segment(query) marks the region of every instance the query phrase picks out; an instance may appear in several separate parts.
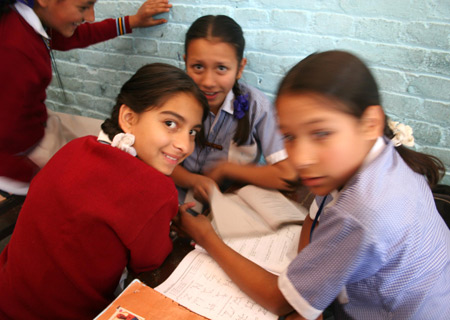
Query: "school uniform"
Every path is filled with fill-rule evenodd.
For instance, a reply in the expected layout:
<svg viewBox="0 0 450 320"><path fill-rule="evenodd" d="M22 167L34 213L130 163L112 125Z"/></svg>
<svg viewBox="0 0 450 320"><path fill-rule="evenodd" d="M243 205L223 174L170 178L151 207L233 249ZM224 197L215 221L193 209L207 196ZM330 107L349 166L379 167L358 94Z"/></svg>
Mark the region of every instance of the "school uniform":
<svg viewBox="0 0 450 320"><path fill-rule="evenodd" d="M28 155L40 142L44 136L47 125L46 90L52 78L51 58L49 48L60 50L66 50L85 47L89 45L110 39L122 34L131 32L128 17L116 19L109 19L96 23L85 23L79 26L72 37L66 38L54 30L50 29L46 30L33 10L24 4L17 2L11 10L0 18L0 61L1 86L0 95L1 106L0 129L0 189L11 193L26 194L29 183L41 166L29 159Z"/></svg>
<svg viewBox="0 0 450 320"><path fill-rule="evenodd" d="M279 287L288 302L305 318L314 319L335 300L335 319L450 319L450 260L450 232L436 209L430 189L424 177L412 171L402 159L390 142L380 138L372 150L361 169L341 191L335 194L320 216L320 223L313 233L311 243L303 249L279 278Z"/></svg>
<svg viewBox="0 0 450 320"><path fill-rule="evenodd" d="M242 95L248 94L249 111L248 109L251 132L246 142L242 146L237 146L233 140L238 124L238 120L233 116L234 110L233 101L235 100L235 96L232 90L230 90L217 114L209 112L207 118L203 123L205 133L208 142L221 146L221 150L213 147L207 146L202 149L200 146L196 145L194 152L183 161L182 166L189 171L195 173L202 174L213 168L221 161L227 161L240 164L258 163L262 155L267 163L271 165L281 161L287 159L287 154L285 150L283 140L277 124L273 106L265 95L254 87L240 83ZM186 190L178 187L180 203L184 202Z"/></svg>
<svg viewBox="0 0 450 320"><path fill-rule="evenodd" d="M177 192L172 179L124 151L99 142L92 136L74 139L61 149L37 175L33 180L10 241L0 256L0 319L92 319L114 299L114 291L125 267L136 273L152 270L160 266L171 250L172 244L169 235L171 219L176 215L178 209Z"/></svg>

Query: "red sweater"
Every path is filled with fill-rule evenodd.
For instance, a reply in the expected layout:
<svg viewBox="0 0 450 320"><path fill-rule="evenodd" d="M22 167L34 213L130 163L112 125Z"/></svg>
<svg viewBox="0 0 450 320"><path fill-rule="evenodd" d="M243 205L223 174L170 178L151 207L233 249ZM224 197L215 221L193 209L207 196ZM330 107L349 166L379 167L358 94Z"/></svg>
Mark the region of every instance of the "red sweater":
<svg viewBox="0 0 450 320"><path fill-rule="evenodd" d="M169 223L178 210L177 191L171 178L166 176L138 159L116 148L100 143L93 136L73 140L63 147L34 178L10 242L0 256L0 319L92 319L113 300L113 293L125 266L137 273L157 268L164 260L172 248L169 232Z"/></svg>
<svg viewBox="0 0 450 320"><path fill-rule="evenodd" d="M41 37L16 11L12 10L0 18L0 102L0 176L5 176L17 180L27 182L31 180L38 170L37 166L33 163L23 154L38 143L43 136L47 117L45 102L46 96L46 90L52 78L51 62L48 50ZM75 48L80 48L116 37L118 33L115 19L108 19L101 22L90 24L86 23L79 26L72 37L66 38L53 30L49 30L48 34L52 37L51 48L59 50L67 50ZM131 32L128 16L125 20L127 34Z"/></svg>

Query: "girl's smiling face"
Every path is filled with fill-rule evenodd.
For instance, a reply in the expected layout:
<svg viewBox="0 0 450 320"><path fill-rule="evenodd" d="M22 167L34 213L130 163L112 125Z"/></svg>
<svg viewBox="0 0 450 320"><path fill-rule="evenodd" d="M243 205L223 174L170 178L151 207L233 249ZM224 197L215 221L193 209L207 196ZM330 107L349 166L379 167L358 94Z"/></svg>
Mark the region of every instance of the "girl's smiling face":
<svg viewBox="0 0 450 320"><path fill-rule="evenodd" d="M199 87L205 95L207 99L212 112L217 113L228 93L233 87L236 80L240 78L244 69L246 62L245 58L239 63L234 46L215 38L210 39L200 38L193 40L189 43L185 57L186 69L187 73Z"/></svg>
<svg viewBox="0 0 450 320"><path fill-rule="evenodd" d="M305 94L285 93L278 97L276 103L280 128L285 140L285 145L291 162L295 167L302 182L306 186L317 195L325 195L336 189L343 187L352 176L357 172L376 139L376 135L368 135L368 123L364 117L360 119L343 111L342 105L328 98L313 94Z"/></svg>
<svg viewBox="0 0 450 320"><path fill-rule="evenodd" d="M141 160L166 175L170 175L176 166L180 163L193 152L195 145L195 138L201 128L203 109L199 102L190 94L181 92L171 97L159 107L154 107L142 113L138 114L133 111L126 105L121 106L119 117L119 122L120 126L125 133L132 133L135 137L135 142L133 146L136 149L137 155Z"/></svg>
<svg viewBox="0 0 450 320"><path fill-rule="evenodd" d="M54 29L66 37L71 37L74 33L77 27L84 22L94 22L95 18L94 10L94 6L97 0L38 0L38 1L34 8L36 13L44 26Z"/></svg>

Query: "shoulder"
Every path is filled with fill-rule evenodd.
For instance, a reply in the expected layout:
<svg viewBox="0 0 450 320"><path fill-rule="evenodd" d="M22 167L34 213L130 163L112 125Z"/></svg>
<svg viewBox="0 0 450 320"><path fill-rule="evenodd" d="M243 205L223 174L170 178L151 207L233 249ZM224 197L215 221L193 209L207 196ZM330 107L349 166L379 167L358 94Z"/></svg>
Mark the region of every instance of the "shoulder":
<svg viewBox="0 0 450 320"><path fill-rule="evenodd" d="M392 144L388 144L385 148L374 160L355 175L342 191L334 206L338 211L348 213L363 224L377 226L382 229L388 223L392 226L409 224L414 225L417 219L421 220L422 215L432 213L433 207L423 204L430 200L432 204L431 192L424 178L411 170L396 151Z"/></svg>
<svg viewBox="0 0 450 320"><path fill-rule="evenodd" d="M0 30L1 38L0 47L11 48L25 48L30 46L29 39L38 39L39 37L29 24L15 11L11 10L0 18Z"/></svg>
<svg viewBox="0 0 450 320"><path fill-rule="evenodd" d="M83 183L83 181L91 181L90 184L106 189L113 185L120 185L122 189L131 188L136 192L146 194L150 192L159 194L164 192L169 193L176 193L175 187L171 178L163 174L139 159L130 155L123 151L105 144L98 142L96 137L92 136L88 136L73 140L67 144L59 151L55 155L44 169L49 166L49 171L65 176L68 175L78 176L75 181L79 183Z"/></svg>
<svg viewBox="0 0 450 320"><path fill-rule="evenodd" d="M252 103L256 103L261 104L265 106L270 106L271 104L270 100L268 98L263 92L256 88L248 84L244 83L239 83L241 90L243 94L248 94L249 96L249 102Z"/></svg>

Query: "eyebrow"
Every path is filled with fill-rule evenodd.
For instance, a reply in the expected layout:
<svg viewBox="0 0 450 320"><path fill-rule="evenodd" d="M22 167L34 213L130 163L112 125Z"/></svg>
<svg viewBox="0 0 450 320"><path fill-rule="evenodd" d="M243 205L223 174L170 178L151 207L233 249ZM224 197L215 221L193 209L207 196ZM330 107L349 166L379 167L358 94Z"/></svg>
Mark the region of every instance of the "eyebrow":
<svg viewBox="0 0 450 320"><path fill-rule="evenodd" d="M316 124L328 121L324 119L312 119L312 120L305 123L300 124L303 125L301 126L308 125ZM281 129L282 129L286 126L281 123L279 125L280 130Z"/></svg>
<svg viewBox="0 0 450 320"><path fill-rule="evenodd" d="M185 118L178 114L178 113L171 111L162 111L161 114L166 114L171 115L178 119L179 121L186 122ZM195 125L194 128L201 128L202 126L201 122L200 124Z"/></svg>

